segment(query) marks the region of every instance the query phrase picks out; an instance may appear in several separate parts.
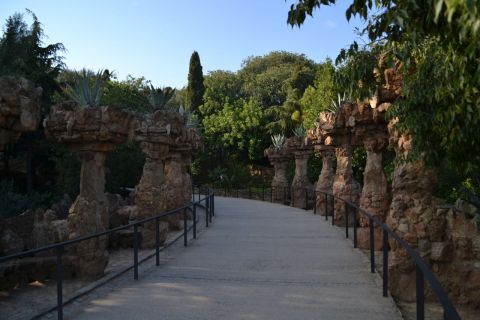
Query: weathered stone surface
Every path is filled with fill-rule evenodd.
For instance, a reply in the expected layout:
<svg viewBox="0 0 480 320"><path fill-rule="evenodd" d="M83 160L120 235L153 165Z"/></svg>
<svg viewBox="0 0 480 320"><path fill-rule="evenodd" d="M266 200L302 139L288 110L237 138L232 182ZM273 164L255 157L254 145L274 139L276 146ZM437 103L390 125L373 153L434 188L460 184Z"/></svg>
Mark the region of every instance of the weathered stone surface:
<svg viewBox="0 0 480 320"><path fill-rule="evenodd" d="M5 76L0 77L0 151L4 149L5 145L18 139L22 132L33 131L37 129L40 122L40 105L42 92L42 88L36 87L33 82L20 78Z"/></svg>
<svg viewBox="0 0 480 320"><path fill-rule="evenodd" d="M78 153L82 161L80 185L80 193L70 209L67 224L70 233L69 238L74 239L78 237L104 231L109 225L108 200L104 192L105 178L104 170L106 153L114 149L115 145L126 141L132 137L133 129L136 125L136 119L134 115L123 110L106 106L98 107L92 107L80 106L71 102L67 102L52 107L50 114L44 121L47 136L53 138ZM76 275L83 278L95 278L102 275L105 267L108 262L108 254L106 250L107 241L106 236L81 242L71 247L71 253L73 257Z"/></svg>
<svg viewBox="0 0 480 320"><path fill-rule="evenodd" d="M351 146L346 145L346 146L336 148L335 152L337 160L337 165L335 177L333 185L333 194L337 197L351 202L358 205L361 192L361 187L354 177L352 167L352 151ZM339 226L345 226L345 206L343 201L335 199L334 204L335 208L334 212L335 216L335 224ZM349 219L350 224L353 219Z"/></svg>
<svg viewBox="0 0 480 320"><path fill-rule="evenodd" d="M335 176L334 161L334 148L322 145L316 145L314 149L318 150L322 158L322 169L317 182L315 185L315 189L319 191L327 192L331 194L333 191L333 184ZM333 208L333 202L329 201L326 209L325 196L323 193L318 193L316 197L316 212L321 215L326 215L325 209L331 212Z"/></svg>
<svg viewBox="0 0 480 320"><path fill-rule="evenodd" d="M287 199L287 189L289 188L289 184L286 175L287 166L291 156L285 148L277 149L271 147L265 150L265 154L268 158L270 162L274 167L274 176L271 185L272 190L271 201L278 203L285 203Z"/></svg>
<svg viewBox="0 0 480 320"><path fill-rule="evenodd" d="M388 183L383 168L382 157L382 153L386 146L387 142L386 136L382 136L379 132L378 136L365 138L364 145L367 152L367 159L364 174L364 183L360 200L360 207L375 217L381 222L385 222L390 202L390 196L388 192ZM360 216L360 225L361 227L358 231L358 245L360 248L369 249L369 221L364 216ZM375 250L382 250L382 231L378 227L375 231Z"/></svg>
<svg viewBox="0 0 480 320"><path fill-rule="evenodd" d="M295 174L291 186L291 205L300 208L306 208L308 204L307 194L305 188L311 189L312 185L309 180L307 174L308 164L308 160L313 151L313 147L310 140L307 138L303 139L296 137L291 137L286 140L285 146L294 157L295 161Z"/></svg>

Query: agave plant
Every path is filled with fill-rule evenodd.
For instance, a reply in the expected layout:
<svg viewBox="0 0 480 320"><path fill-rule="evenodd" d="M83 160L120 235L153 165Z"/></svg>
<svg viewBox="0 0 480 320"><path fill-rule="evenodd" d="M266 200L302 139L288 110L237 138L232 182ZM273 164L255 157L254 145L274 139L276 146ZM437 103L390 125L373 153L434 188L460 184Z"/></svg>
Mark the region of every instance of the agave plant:
<svg viewBox="0 0 480 320"><path fill-rule="evenodd" d="M326 111L331 113L335 115L337 115L341 107L341 103L345 101L347 101L346 93L344 92L342 97L339 92L338 95L338 100L336 103L332 98L332 102L331 106L326 109ZM351 98L351 92L348 98L349 101Z"/></svg>
<svg viewBox="0 0 480 320"><path fill-rule="evenodd" d="M179 108L178 108L177 112L184 116L185 120L185 127L190 128L195 128L197 127L199 122L197 116L193 113L189 111L185 110L185 109L181 104Z"/></svg>
<svg viewBox="0 0 480 320"><path fill-rule="evenodd" d="M295 137L304 138L306 135L307 131L305 127L302 126L304 125L300 125L300 126L294 128L292 131L294 133Z"/></svg>
<svg viewBox="0 0 480 320"><path fill-rule="evenodd" d="M66 84L64 91L70 98L78 103L82 106L86 106L95 107L100 105L102 95L103 75L103 70L99 70L95 75L93 72L83 69L79 72L75 71L73 77L73 86Z"/></svg>
<svg viewBox="0 0 480 320"><path fill-rule="evenodd" d="M150 86L151 90L150 94L148 98L150 105L155 109L159 110L163 110L165 109L168 102L174 97L176 91L177 90L170 87L158 88L156 88L151 85Z"/></svg>
<svg viewBox="0 0 480 320"><path fill-rule="evenodd" d="M275 134L277 135L272 135L271 138L274 149L278 150L282 148L285 142L285 136L282 134Z"/></svg>

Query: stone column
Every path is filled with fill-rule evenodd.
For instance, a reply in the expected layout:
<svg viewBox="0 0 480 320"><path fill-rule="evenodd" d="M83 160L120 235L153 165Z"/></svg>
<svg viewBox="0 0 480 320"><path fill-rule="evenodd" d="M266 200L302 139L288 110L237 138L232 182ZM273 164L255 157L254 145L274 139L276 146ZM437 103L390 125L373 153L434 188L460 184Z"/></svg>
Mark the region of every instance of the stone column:
<svg viewBox="0 0 480 320"><path fill-rule="evenodd" d="M320 151L319 152L322 158L322 169L315 187L316 190L326 192L332 193L334 179L335 175L334 164L334 148L321 145L315 148ZM318 193L316 199L316 212L322 215L326 215L325 208L325 195L322 193ZM333 203L329 201L329 206L326 210L331 210Z"/></svg>
<svg viewBox="0 0 480 320"><path fill-rule="evenodd" d="M165 182L166 204L166 210L170 210L185 205L185 200L182 195L184 190L184 176L182 172L182 157L180 152L170 151L166 158L165 165ZM181 226L181 217L180 213L175 215L172 215L167 218L170 230L179 230Z"/></svg>
<svg viewBox="0 0 480 320"><path fill-rule="evenodd" d="M392 199L386 221L387 225L412 247L428 264L432 248L432 235L439 226L435 223L436 207L440 204L440 200L433 197L432 192L435 185L437 176L435 170L425 166L424 162L421 158L414 161L407 162L399 161L395 167L392 185ZM389 285L392 295L401 300L410 301L415 298L415 266L412 260L406 252L396 241L390 238L389 244L391 248L389 264ZM394 145L397 157L405 157L411 148L411 137L407 134L400 135L389 125L390 135L390 143Z"/></svg>
<svg viewBox="0 0 480 320"><path fill-rule="evenodd" d="M288 157L274 157L270 157L270 161L273 165L275 174L271 184L272 192L272 201L276 203L284 203L286 199L289 185L288 181L286 177L286 173L289 159Z"/></svg>
<svg viewBox="0 0 480 320"><path fill-rule="evenodd" d="M299 208L305 208L306 200L306 193L304 189L313 187L309 180L307 175L308 163L309 156L310 156L312 152L309 148L308 150L294 150L295 164L295 175L292 182L292 191L291 195L292 199L292 206Z"/></svg>
<svg viewBox="0 0 480 320"><path fill-rule="evenodd" d="M352 164L352 146L346 145L341 147L337 147L335 150L337 161L337 165L335 177L333 185L333 194L337 197L347 200L356 204L358 204L361 192L361 186L355 179L353 175ZM345 226L345 206L343 201L335 200L334 203L335 208L334 212L335 218L335 224L338 226ZM350 223L353 221L350 218Z"/></svg>
<svg viewBox="0 0 480 320"><path fill-rule="evenodd" d="M82 162L80 178L80 192L69 211L67 222L68 229L70 230L69 239L74 239L79 237L104 231L108 228L108 201L104 192L105 182L105 162L107 150L101 151L92 147L92 150L83 150L78 153ZM78 243L71 248L73 263L77 277L91 279L103 275L104 269L108 262L107 241L107 237L101 237Z"/></svg>
<svg viewBox="0 0 480 320"><path fill-rule="evenodd" d="M365 138L364 145L367 152L367 156L366 165L364 171L364 183L360 200L360 207L377 218L380 222L385 222L390 202L390 197L388 193L388 183L383 169L382 154L386 146L387 142L386 138L381 137L375 138ZM369 220L360 214L360 226L363 227L358 229L358 246L363 249L369 249ZM375 250L382 250L382 230L379 228L375 228Z"/></svg>
<svg viewBox="0 0 480 320"><path fill-rule="evenodd" d="M182 172L183 184L183 192L182 194L184 203L188 203L188 202L192 201L192 184L193 184L191 176L189 172L189 168L191 165L192 160L191 159L191 154L189 151L185 151L181 153Z"/></svg>
<svg viewBox="0 0 480 320"><path fill-rule="evenodd" d="M156 215L166 210L164 165L165 158L168 152L169 148L167 144L163 144L148 142L141 142L140 145L145 157L145 162L141 179L135 190L135 202L137 209L137 219L140 220ZM149 248L155 244L156 230L155 222L147 222L142 229L142 247ZM160 221L160 241L162 244L166 240L168 226L166 222Z"/></svg>

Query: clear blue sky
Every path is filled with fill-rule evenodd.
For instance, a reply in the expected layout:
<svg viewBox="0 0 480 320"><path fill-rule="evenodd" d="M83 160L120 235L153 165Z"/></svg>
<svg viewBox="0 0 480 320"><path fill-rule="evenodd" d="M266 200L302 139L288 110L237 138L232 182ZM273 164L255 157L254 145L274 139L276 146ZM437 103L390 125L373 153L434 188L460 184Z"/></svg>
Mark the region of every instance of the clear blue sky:
<svg viewBox="0 0 480 320"><path fill-rule="evenodd" d="M204 72L221 69L235 71L239 69L243 60L252 55L263 55L274 50L285 50L304 54L318 63L328 57L335 58L340 49L350 44L356 37L353 30L359 23L348 23L345 18L345 2L332 8L323 8L317 12L314 19L308 19L300 29L291 27L286 24L287 13L293 0L70 0L0 0L0 20L3 28L7 17L16 12L24 12L25 7L32 10L38 17L48 38L45 43L61 42L66 46L65 62L69 68L78 69L85 67L95 70L108 68L115 71L122 80L129 74L135 77L144 76L156 86L182 87L187 83L188 65L191 53L195 50L199 52Z"/></svg>

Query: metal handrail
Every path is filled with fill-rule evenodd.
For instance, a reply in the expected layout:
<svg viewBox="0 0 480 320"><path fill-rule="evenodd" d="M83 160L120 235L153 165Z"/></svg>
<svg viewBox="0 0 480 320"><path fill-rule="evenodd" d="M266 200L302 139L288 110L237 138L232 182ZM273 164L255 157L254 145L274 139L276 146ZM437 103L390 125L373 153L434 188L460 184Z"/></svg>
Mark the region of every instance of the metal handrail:
<svg viewBox="0 0 480 320"><path fill-rule="evenodd" d="M370 269L373 274L375 271L375 266L374 229L376 225L383 230L383 240L382 250L383 256L382 289L384 298L388 296L388 237L395 239L410 256L414 261L416 268L416 320L425 320L424 299L424 279L426 278L432 289L436 295L444 311L444 319L449 320L461 320L460 316L445 292L437 278L429 268L417 252L404 240L389 227L376 217L349 201L334 195L333 193L323 191L312 188L296 188L288 186L290 187L283 187L283 203L287 204L286 194L291 193L296 189L305 191L304 209L307 210L308 206L309 194L314 194L314 214L316 214L316 198L319 193L325 195L325 218L328 220L329 197L331 199L332 209L335 210L335 198L345 204L345 219L346 237L349 238L349 225L348 220L349 212L348 207L354 209L353 236L354 248L357 248L357 214L359 213L366 217L369 221L370 235ZM262 187L262 193L265 188L270 190L270 202L273 202L273 188L271 187ZM334 223L334 212L332 212L332 226ZM291 205L294 204L293 196L291 196ZM277 187L280 191L282 187Z"/></svg>
<svg viewBox="0 0 480 320"><path fill-rule="evenodd" d="M18 259L34 255L40 252L56 249L56 269L55 276L57 283L57 306L49 309L34 317L37 318L57 309L57 319L63 320L63 307L83 295L87 293L85 292L70 298L65 303L63 300L63 279L62 258L66 247L80 242L104 236L133 227L134 231L133 247L134 253L134 264L119 272L116 276L109 279L110 280L132 269L134 270L134 280L138 280L138 265L156 255L156 265L159 266L159 254L163 249L167 248L183 237L184 241L184 246L188 246L188 231L193 230L193 239L197 238L197 224L198 222L196 212L197 207L201 207L205 210L206 222L206 228L212 223L212 218L215 214L214 210L214 192L207 188L203 188L205 196L202 199L202 187L192 186L192 194L193 198L191 202L181 207L166 211L151 217L131 222L129 224L89 235L83 236L77 238L6 256L0 257L0 263ZM183 214L184 232L160 249L159 240L159 222L162 218L180 213ZM151 222L155 220L156 224L155 252L139 261L138 258L139 240L138 233L138 226L142 225L147 222ZM193 225L188 228L187 221L186 209L193 213ZM195 189L198 188L198 200L195 201ZM99 286L95 286L89 292Z"/></svg>

